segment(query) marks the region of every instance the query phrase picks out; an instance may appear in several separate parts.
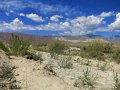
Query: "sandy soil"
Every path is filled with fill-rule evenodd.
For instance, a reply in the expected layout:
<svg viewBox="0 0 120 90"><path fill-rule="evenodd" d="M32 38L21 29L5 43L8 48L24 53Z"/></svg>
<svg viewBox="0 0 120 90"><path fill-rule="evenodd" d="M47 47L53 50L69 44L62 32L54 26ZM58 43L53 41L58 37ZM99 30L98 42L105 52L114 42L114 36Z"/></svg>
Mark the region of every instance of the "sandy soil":
<svg viewBox="0 0 120 90"><path fill-rule="evenodd" d="M0 51L0 64L2 64L1 62L7 61L9 63L13 66L16 66L15 73L16 80L19 81L18 85L21 86L22 89L20 90L90 90L88 89L80 89L73 87L74 80L75 81L78 77L78 76L82 75L82 73L83 69L87 68L87 67L91 69L93 73L97 72L99 74L99 78L97 82L96 88L93 90L112 90L114 82L113 79L113 69L118 72L120 72L116 69L119 69L120 71L120 67L118 64L112 63L112 62L108 64L105 71L100 70L97 65L97 61L93 60L89 60L90 61L90 65L86 65L86 64L88 60L80 58L81 57L75 57L71 60L75 60L73 63L73 68L71 69L64 69L57 67L59 66L54 65L53 69L57 75L58 76L48 75L46 72L43 68L44 66L50 62L54 64L58 61L51 58L49 53L42 52L42 57L44 60L41 65L39 61L37 61L26 59L22 57L18 57L12 56L10 60L8 58L5 54L5 53ZM103 65L103 62L101 62L99 63ZM109 68L111 67L112 69Z"/></svg>
<svg viewBox="0 0 120 90"><path fill-rule="evenodd" d="M43 72L44 72L39 62L37 62L30 60L26 60L25 58L19 57L15 57L12 59L11 60L14 66L15 65L17 67L16 72L16 79L21 82L18 84L20 84L22 88L21 90L78 90L78 89L71 86L70 86L64 82L64 81L59 78L58 77L45 75Z"/></svg>

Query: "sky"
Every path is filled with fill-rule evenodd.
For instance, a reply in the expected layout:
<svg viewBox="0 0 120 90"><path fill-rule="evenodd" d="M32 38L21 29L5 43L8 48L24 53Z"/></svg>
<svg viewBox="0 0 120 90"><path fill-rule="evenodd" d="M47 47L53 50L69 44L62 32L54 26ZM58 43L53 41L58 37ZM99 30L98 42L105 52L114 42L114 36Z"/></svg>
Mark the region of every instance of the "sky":
<svg viewBox="0 0 120 90"><path fill-rule="evenodd" d="M111 33L114 34L114 33L120 35L120 0L0 0L0 31L7 32L18 32L32 34L41 35L45 36L49 35L53 36L58 35L68 35L77 36L89 34L98 34L106 36Z"/></svg>

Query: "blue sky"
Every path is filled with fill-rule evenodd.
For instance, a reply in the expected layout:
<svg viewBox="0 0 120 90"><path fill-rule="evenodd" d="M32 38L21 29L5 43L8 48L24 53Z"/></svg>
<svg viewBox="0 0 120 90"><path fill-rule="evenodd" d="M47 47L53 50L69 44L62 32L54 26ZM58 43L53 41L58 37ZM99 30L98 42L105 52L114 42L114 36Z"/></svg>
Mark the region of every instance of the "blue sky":
<svg viewBox="0 0 120 90"><path fill-rule="evenodd" d="M0 0L0 31L11 32L19 32L31 34L44 35L73 35L73 36L90 34L90 33L94 34L98 34L106 36L111 34L110 33L120 34L120 0Z"/></svg>

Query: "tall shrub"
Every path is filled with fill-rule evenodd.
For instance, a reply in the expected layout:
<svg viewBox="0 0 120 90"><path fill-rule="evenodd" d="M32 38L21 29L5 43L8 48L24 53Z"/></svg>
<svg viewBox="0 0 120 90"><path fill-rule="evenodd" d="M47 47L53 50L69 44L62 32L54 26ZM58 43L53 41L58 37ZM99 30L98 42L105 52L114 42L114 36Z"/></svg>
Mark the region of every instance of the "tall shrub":
<svg viewBox="0 0 120 90"><path fill-rule="evenodd" d="M23 54L27 53L29 45L28 43L19 38L20 37L14 34L11 34L11 42L9 43L10 53L16 55L25 55Z"/></svg>
<svg viewBox="0 0 120 90"><path fill-rule="evenodd" d="M52 53L60 54L64 53L65 48L66 50L66 45L62 42L58 40L59 41L56 40L54 41L53 42L49 44L49 49L51 54Z"/></svg>
<svg viewBox="0 0 120 90"><path fill-rule="evenodd" d="M6 52L8 51L7 45L6 47L5 45L1 40L0 42L0 49L1 49Z"/></svg>
<svg viewBox="0 0 120 90"><path fill-rule="evenodd" d="M101 60L104 60L104 54L109 53L113 52L112 51L112 44L98 40L94 40L94 41L88 43L88 44L81 47L81 56L84 57L89 58L93 58Z"/></svg>

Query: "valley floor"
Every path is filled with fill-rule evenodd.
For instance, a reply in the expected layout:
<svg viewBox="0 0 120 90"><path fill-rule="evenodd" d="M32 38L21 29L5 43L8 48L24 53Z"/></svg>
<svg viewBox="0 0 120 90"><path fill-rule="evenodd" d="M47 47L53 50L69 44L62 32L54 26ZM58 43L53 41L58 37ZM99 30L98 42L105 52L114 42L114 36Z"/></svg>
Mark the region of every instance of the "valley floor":
<svg viewBox="0 0 120 90"><path fill-rule="evenodd" d="M16 77L17 81L21 82L19 83L22 89L20 90L79 90L71 86L66 83L61 79L57 77L46 75L48 74L45 74L43 69L40 63L34 61L28 60L24 59L26 58L20 57L14 57L11 61L13 64L14 65L17 67L16 72L17 77L16 75Z"/></svg>
<svg viewBox="0 0 120 90"><path fill-rule="evenodd" d="M50 54L45 52L42 52L42 54L43 62L41 63L38 61L30 60L23 57L19 57L11 56L11 59L9 60L13 66L17 67L15 70L15 77L18 82L17 84L22 87L21 88L20 90L91 90L91 89L80 87L74 87L74 84L76 80L77 80L79 76L83 76L83 70L89 68L94 75L96 74L98 75L98 79L96 80L96 84L92 90L113 90L114 84L113 70L117 71L119 73L120 68L118 64L112 63L112 62L107 65L104 66L105 62L100 62L99 61L99 65L97 61L91 60L90 59L88 63L88 60L86 59L83 60L81 57L74 56L73 58L72 56L73 62L73 68L69 69L65 69L61 68L57 65L57 60L51 58ZM44 68L47 65L51 63L53 66L53 71L56 75L49 74ZM98 66L101 64L102 66ZM104 69L104 70L102 69L103 67ZM89 63L89 65L87 64Z"/></svg>

